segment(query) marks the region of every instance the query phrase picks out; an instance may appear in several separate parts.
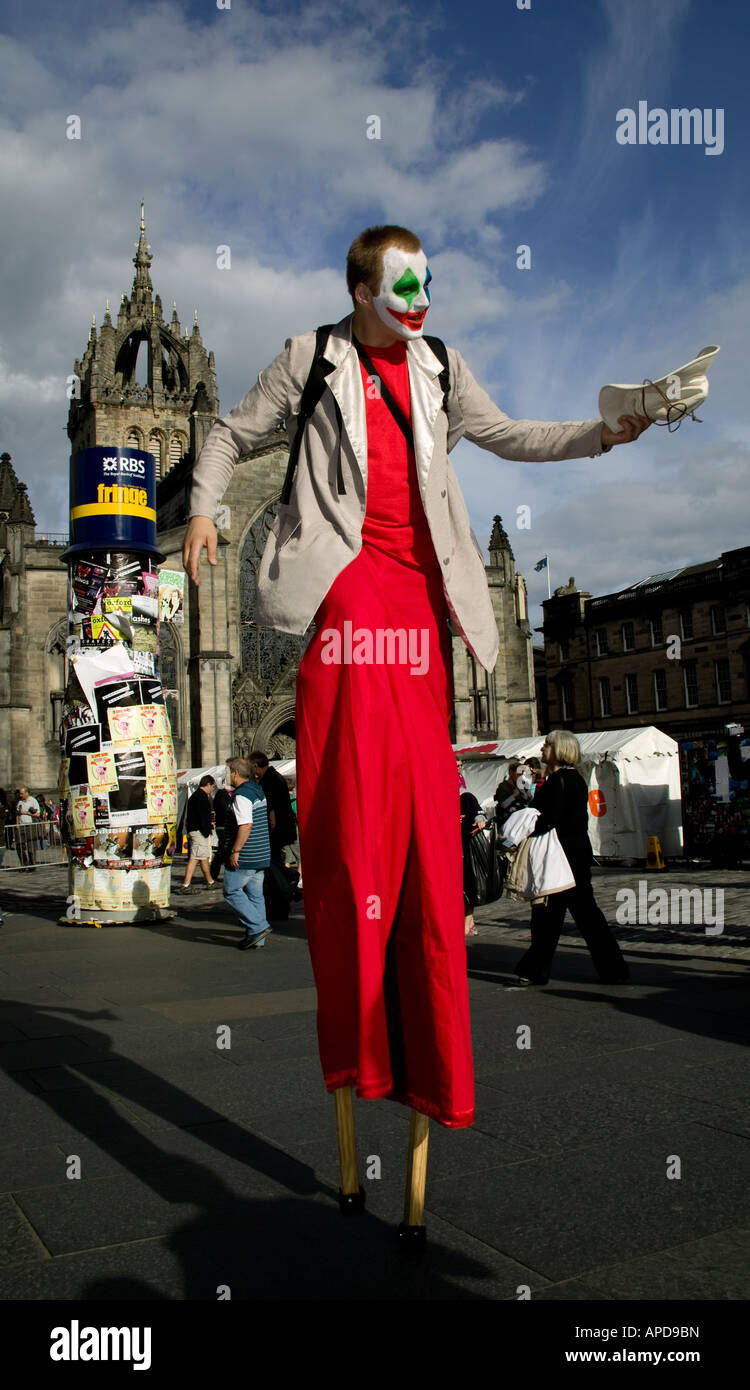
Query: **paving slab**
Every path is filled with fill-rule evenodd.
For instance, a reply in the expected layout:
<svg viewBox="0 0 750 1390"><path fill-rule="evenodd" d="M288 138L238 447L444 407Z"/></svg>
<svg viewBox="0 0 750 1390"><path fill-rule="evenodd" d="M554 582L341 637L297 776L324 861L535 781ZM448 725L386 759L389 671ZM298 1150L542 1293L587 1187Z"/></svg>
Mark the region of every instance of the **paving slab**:
<svg viewBox="0 0 750 1390"><path fill-rule="evenodd" d="M393 1102L354 1102L367 1213L358 1222L342 1222L337 1209L338 1166L333 1098L325 1092L317 1054L314 992L301 912L275 932L264 952L236 953L237 926L215 898L194 899L172 923L101 931L58 927L42 872L34 876L37 913L14 913L0 935L0 1105L4 1119L0 1148L0 1231L0 1297L214 1300L218 1283L230 1282L234 1298L517 1300L528 1287L534 1300L567 1301L745 1299L750 1293L748 1266L750 1122L746 999L750 928L740 925L748 880L731 874L732 932L709 950L698 932L622 931L635 983L626 989L599 986L581 940L563 938L550 987L534 992L510 988L513 965L526 945L528 911L481 926L467 951L476 1074L477 1123L463 1132L431 1125L427 1205L430 1255L421 1270L403 1268L393 1235L401 1215L409 1110ZM612 902L620 878L599 875L596 892ZM231 1026L231 1048L216 1048L217 1025ZM666 1179L668 1155L682 1159L682 1178ZM66 1157L81 1159L83 1178L67 1178ZM530 1028L530 1048L517 1047L520 1028Z"/></svg>
<svg viewBox="0 0 750 1390"><path fill-rule="evenodd" d="M455 1179L441 1178L431 1184L427 1203L429 1210L473 1233L510 1256L524 1261L554 1283L595 1267L665 1249L698 1234L707 1236L735 1221L741 1225L750 1209L750 1148L746 1140L716 1133L698 1125L685 1124L650 1132L624 1152L621 1144L610 1141L578 1151L574 1157L575 1182L569 1180L571 1158L550 1156L498 1170L494 1183L491 1173ZM668 1158L676 1154L682 1162L682 1178L673 1181L666 1177Z"/></svg>

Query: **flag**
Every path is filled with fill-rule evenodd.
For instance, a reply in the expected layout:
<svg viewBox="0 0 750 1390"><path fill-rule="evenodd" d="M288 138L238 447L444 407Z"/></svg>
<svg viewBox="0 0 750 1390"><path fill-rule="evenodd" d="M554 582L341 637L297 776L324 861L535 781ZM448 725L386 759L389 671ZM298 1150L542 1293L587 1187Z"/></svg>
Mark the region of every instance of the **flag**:
<svg viewBox="0 0 750 1390"><path fill-rule="evenodd" d="M548 567L548 557L544 556L534 567L535 572L538 572Z"/></svg>

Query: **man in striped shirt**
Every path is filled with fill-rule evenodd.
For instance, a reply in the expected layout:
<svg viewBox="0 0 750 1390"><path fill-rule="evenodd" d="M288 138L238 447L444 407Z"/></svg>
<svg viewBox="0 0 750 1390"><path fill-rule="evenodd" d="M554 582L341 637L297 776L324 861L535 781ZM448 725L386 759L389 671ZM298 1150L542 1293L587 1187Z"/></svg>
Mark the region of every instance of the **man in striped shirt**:
<svg viewBox="0 0 750 1390"><path fill-rule="evenodd" d="M225 785L232 788L224 833L225 867L223 881L223 896L236 913L245 930L244 939L238 944L241 950L262 946L271 929L266 919L263 890L264 872L271 861L267 803L261 786L255 782L250 764L241 757L227 759Z"/></svg>

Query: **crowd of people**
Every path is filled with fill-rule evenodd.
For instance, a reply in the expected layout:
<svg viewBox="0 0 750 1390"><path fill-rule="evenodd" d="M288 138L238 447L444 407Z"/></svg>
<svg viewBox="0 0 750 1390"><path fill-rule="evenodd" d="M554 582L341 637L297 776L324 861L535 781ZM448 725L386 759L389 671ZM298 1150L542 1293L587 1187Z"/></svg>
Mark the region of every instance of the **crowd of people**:
<svg viewBox="0 0 750 1390"><path fill-rule="evenodd" d="M257 750L247 758L228 758L222 786L208 773L188 799L184 827L189 846L184 882L175 892L192 895L222 883L224 898L236 914L243 931L239 949L262 947L273 923L288 919L291 901L299 897L300 874L290 849L297 841L295 782L272 767L266 754ZM629 972L616 941L594 897L591 880L593 853L588 834L587 787L577 768L581 757L580 746L573 733L557 730L547 735L540 756L511 761L494 794L495 820L499 832L514 812L530 807L538 813L530 835L537 837L554 830L571 870L575 887L549 894L543 902L531 905L531 945L515 966L520 986L546 985L566 913L570 913L586 943L601 982L625 983ZM36 850L50 842L50 828L58 823L59 807L42 794L34 796L25 784L10 793L0 788L0 866L8 849L14 849L23 868L35 869ZM476 934L474 915L478 894L472 851L472 838L487 827L489 816L466 786L462 759L458 762L466 937ZM198 870L203 884L193 882Z"/></svg>
<svg viewBox="0 0 750 1390"><path fill-rule="evenodd" d="M184 826L188 840L188 858L184 882L176 893L197 894L222 882L224 898L237 915L243 932L239 950L263 946L274 922L286 919L301 882L296 865L290 862L289 851L297 840L295 782L280 775L263 752L254 752L246 759L228 758L222 786L206 773L188 800ZM571 887L552 892L532 904L530 926L531 944L514 968L520 986L546 985L565 916L569 911L585 941L601 982L625 983L629 971L608 924L592 893L591 868L594 856L588 834L588 786L577 769L581 759L580 745L573 734L559 730L549 733L542 746L540 756L511 761L495 792L495 822L500 833L513 813L530 808L537 813L529 836L538 837L554 831L570 871ZM465 783L462 761L458 759L466 937L476 934L474 915L478 894L472 851L472 838L487 826L489 817ZM203 881L200 886L193 881L198 869Z"/></svg>
<svg viewBox="0 0 750 1390"><path fill-rule="evenodd" d="M629 976L628 968L609 926L594 897L590 871L594 856L588 834L588 795L586 783L577 768L581 760L580 744L572 732L557 730L550 733L542 744L541 757L511 762L495 793L496 821L500 830L514 812L530 807L538 813L529 834L537 838L554 830L570 870L575 887L549 893L542 903L534 903L531 912L531 945L515 966L519 986L546 985L566 913L570 913L587 946L601 983L625 983ZM476 932L473 914L477 896L471 851L471 837L485 826L487 820L476 798L466 788L460 761L458 774L463 783L460 799L464 867L465 929L467 937Z"/></svg>
<svg viewBox="0 0 750 1390"><path fill-rule="evenodd" d="M36 867L36 851L51 844L54 832L51 827L57 827L59 820L59 806L40 793L36 796L32 795L28 787L24 785L11 792L0 788L0 867L7 851L15 851L22 866L30 870Z"/></svg>

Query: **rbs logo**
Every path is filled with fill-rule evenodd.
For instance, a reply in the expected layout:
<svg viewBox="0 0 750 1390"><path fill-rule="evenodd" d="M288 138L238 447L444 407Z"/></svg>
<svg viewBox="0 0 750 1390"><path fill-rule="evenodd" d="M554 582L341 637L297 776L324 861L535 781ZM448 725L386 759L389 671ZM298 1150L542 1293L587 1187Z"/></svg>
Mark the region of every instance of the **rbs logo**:
<svg viewBox="0 0 750 1390"><path fill-rule="evenodd" d="M129 474L144 477L146 470L144 461L133 458L126 458L110 457L103 460L102 468L103 472L110 473L116 472Z"/></svg>

